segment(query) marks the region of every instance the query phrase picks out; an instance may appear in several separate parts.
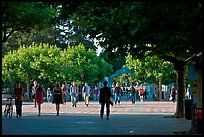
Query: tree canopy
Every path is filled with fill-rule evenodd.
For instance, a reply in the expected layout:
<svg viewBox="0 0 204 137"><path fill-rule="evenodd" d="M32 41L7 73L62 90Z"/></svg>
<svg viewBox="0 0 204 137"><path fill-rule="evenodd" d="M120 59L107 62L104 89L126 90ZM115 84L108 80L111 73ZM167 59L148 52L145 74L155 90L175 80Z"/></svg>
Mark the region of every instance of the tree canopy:
<svg viewBox="0 0 204 137"><path fill-rule="evenodd" d="M52 7L48 4L45 2L2 2L2 43L6 42L9 39L11 35L12 34L16 32L30 32L36 30L40 30L42 29L51 27L52 25L56 23L56 17L58 16L58 12L57 7Z"/></svg>
<svg viewBox="0 0 204 137"><path fill-rule="evenodd" d="M12 82L21 81L28 82L32 82L33 80L37 80L43 82L48 82L65 81L70 82L73 80L80 82L86 82L84 81L93 82L97 82L101 80L106 76L110 75L112 71L112 67L106 62L95 54L93 50L86 51L85 46L81 45L70 47L70 45L67 49L61 50L58 47L46 44L40 44L38 45L34 43L28 47L22 46L17 50L10 51L2 60L2 73L3 81Z"/></svg>
<svg viewBox="0 0 204 137"><path fill-rule="evenodd" d="M176 81L176 73L173 67L173 64L169 62L159 58L156 56L149 57L151 56L149 56L144 59L145 60L134 59L131 54L126 57L126 66L130 68L132 70L131 77L134 77L131 79L135 79L138 82L142 82L142 83L146 82L151 83L156 83L161 80L162 84L166 85L177 82Z"/></svg>

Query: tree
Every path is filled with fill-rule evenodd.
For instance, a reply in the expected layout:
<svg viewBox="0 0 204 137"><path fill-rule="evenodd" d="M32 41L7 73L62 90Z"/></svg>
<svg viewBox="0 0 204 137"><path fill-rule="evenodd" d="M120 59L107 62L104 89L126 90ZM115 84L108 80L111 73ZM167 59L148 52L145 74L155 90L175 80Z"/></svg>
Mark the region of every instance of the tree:
<svg viewBox="0 0 204 137"><path fill-rule="evenodd" d="M173 64L169 62L159 58L156 56L149 57L151 56L149 56L144 59L145 60L133 59L132 55L128 55L126 58L126 66L130 68L132 70L132 74L131 75L139 82L144 82L155 83L161 80L163 81L161 83L166 85L171 83L175 83L176 81L176 73L173 67Z"/></svg>
<svg viewBox="0 0 204 137"><path fill-rule="evenodd" d="M55 7L51 7L50 5L43 2L2 2L2 44L6 42L10 38L11 34L12 34L18 31L19 32L30 32L36 30L38 30L51 27L52 25L56 23L55 19L57 15L57 8Z"/></svg>
<svg viewBox="0 0 204 137"><path fill-rule="evenodd" d="M130 68L132 71L131 75L129 76L133 77L134 80L141 83L158 83L158 89L162 89L162 84L166 85L177 82L176 81L176 73L173 67L173 64L169 62L159 58L156 56L147 56L144 60L134 59L133 59L132 55L128 55L126 58L126 66ZM156 98L161 98L162 96L162 91L160 90L156 90Z"/></svg>
<svg viewBox="0 0 204 137"><path fill-rule="evenodd" d="M17 81L31 82L34 80L41 82L69 81L76 80L80 82L90 81L91 82L97 82L101 80L106 76L110 74L112 70L111 66L106 62L98 57L92 49L87 51L83 45L79 45L74 47L69 46L66 50L62 50L56 46L45 44L37 44L33 43L33 44L27 47L22 45L18 50L10 51L2 60L2 75L3 81L11 82L15 83Z"/></svg>
<svg viewBox="0 0 204 137"><path fill-rule="evenodd" d="M102 51L99 56L102 58L107 62L113 66L113 72L115 72L120 69L125 65L125 58L121 57L122 56L109 58L111 56L107 55L111 53L104 51Z"/></svg>
<svg viewBox="0 0 204 137"><path fill-rule="evenodd" d="M174 117L181 118L184 116L183 103L185 89L184 86L184 81L185 67L186 63L185 59L194 54L202 51L201 45L202 29L202 3L197 2L159 3L137 2L129 2L107 3L104 2L100 3L93 2L93 3L85 2L79 6L77 11L73 15L73 24L81 28L83 34L88 34L92 37L96 37L98 39L104 39L100 43L101 46L111 53L110 55L119 56L124 56L129 53L138 58L143 58L146 51L149 51L149 56L156 55L174 64L174 67L177 72L177 84L178 94L177 109Z"/></svg>

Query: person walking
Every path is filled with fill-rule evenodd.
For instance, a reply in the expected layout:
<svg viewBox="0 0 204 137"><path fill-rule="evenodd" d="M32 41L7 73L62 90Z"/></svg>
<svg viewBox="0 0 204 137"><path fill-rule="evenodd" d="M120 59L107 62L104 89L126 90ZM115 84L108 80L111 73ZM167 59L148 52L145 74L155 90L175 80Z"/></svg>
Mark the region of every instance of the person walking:
<svg viewBox="0 0 204 137"><path fill-rule="evenodd" d="M17 118L21 118L22 116L22 104L23 100L24 88L20 86L20 82L17 82L15 87L14 90L14 94L13 95L15 100L16 112L16 116Z"/></svg>
<svg viewBox="0 0 204 137"><path fill-rule="evenodd" d="M172 86L172 87L170 92L172 97L172 101L175 102L176 98L176 91L175 86Z"/></svg>
<svg viewBox="0 0 204 137"><path fill-rule="evenodd" d="M38 106L38 116L42 115L41 114L41 104L43 104L43 93L45 93L45 90L42 83L41 82L36 91L36 102Z"/></svg>
<svg viewBox="0 0 204 137"><path fill-rule="evenodd" d="M52 96L52 92L50 88L48 86L47 93L47 101L50 102L51 102Z"/></svg>
<svg viewBox="0 0 204 137"><path fill-rule="evenodd" d="M61 103L62 105L63 101L63 95L62 91L60 87L60 85L57 81L55 88L53 90L53 99L52 103L55 103L56 106L57 116L59 116L60 106Z"/></svg>
<svg viewBox="0 0 204 137"><path fill-rule="evenodd" d="M66 101L67 93L67 89L64 83L63 82L61 88L63 95L63 101L64 105L66 105Z"/></svg>
<svg viewBox="0 0 204 137"><path fill-rule="evenodd" d="M139 91L140 101L143 102L143 99L144 91L142 87L140 87Z"/></svg>
<svg viewBox="0 0 204 137"><path fill-rule="evenodd" d="M117 82L114 90L115 98L115 104L118 104L116 103L120 104L121 96L122 89L120 87L118 82Z"/></svg>
<svg viewBox="0 0 204 137"><path fill-rule="evenodd" d="M136 94L136 90L133 84L132 84L130 88L131 96L132 104L136 103L135 102Z"/></svg>
<svg viewBox="0 0 204 137"><path fill-rule="evenodd" d="M74 106L75 108L76 106L78 93L79 91L79 87L76 85L76 81L73 81L72 85L70 87L70 96L71 94L72 107Z"/></svg>
<svg viewBox="0 0 204 137"><path fill-rule="evenodd" d="M88 107L89 103L90 89L91 89L87 82L86 82L82 89L84 96L85 105Z"/></svg>
<svg viewBox="0 0 204 137"><path fill-rule="evenodd" d="M104 87L100 89L99 103L101 106L100 113L101 119L103 119L104 111L104 107L106 104L106 117L107 121L109 119L110 111L110 104L113 105L113 102L111 100L111 89L108 87L107 86L108 82L106 81L104 81Z"/></svg>
<svg viewBox="0 0 204 137"><path fill-rule="evenodd" d="M97 101L98 99L98 89L96 85L94 88L94 101Z"/></svg>
<svg viewBox="0 0 204 137"><path fill-rule="evenodd" d="M38 86L37 81L34 81L33 84L34 84L32 88L32 97L34 101L34 107L36 107L36 90Z"/></svg>

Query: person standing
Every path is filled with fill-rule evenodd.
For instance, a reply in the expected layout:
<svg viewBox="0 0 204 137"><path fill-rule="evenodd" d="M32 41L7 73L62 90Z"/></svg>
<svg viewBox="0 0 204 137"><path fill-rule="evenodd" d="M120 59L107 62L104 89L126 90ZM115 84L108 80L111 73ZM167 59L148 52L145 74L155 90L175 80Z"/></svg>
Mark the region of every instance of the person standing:
<svg viewBox="0 0 204 137"><path fill-rule="evenodd" d="M34 101L34 107L36 107L36 90L38 86L37 81L34 81L33 84L34 84L32 88L32 97Z"/></svg>
<svg viewBox="0 0 204 137"><path fill-rule="evenodd" d="M116 103L120 104L121 95L122 89L120 87L118 82L117 82L114 90L115 98L115 104L118 104Z"/></svg>
<svg viewBox="0 0 204 137"><path fill-rule="evenodd" d="M90 89L91 89L87 82L86 82L82 89L84 96L85 105L88 107L89 103Z"/></svg>
<svg viewBox="0 0 204 137"><path fill-rule="evenodd" d="M45 93L45 88L44 90L43 85L41 82L36 91L36 102L38 106L38 116L42 115L41 114L41 104L43 104L43 93Z"/></svg>
<svg viewBox="0 0 204 137"><path fill-rule="evenodd" d="M98 89L96 85L94 88L94 100L97 101L98 99Z"/></svg>
<svg viewBox="0 0 204 137"><path fill-rule="evenodd" d="M136 90L133 84L132 84L130 88L131 94L131 96L132 104L136 103L135 102L136 94Z"/></svg>
<svg viewBox="0 0 204 137"><path fill-rule="evenodd" d="M72 108L74 105L76 108L76 103L79 90L79 88L76 84L76 81L73 81L72 85L70 87L70 92L72 104Z"/></svg>
<svg viewBox="0 0 204 137"><path fill-rule="evenodd" d="M17 81L16 86L14 89L14 95L16 110L16 116L17 118L21 118L22 114L22 104L23 100L24 88L22 87L20 87L20 82L18 82Z"/></svg>
<svg viewBox="0 0 204 137"><path fill-rule="evenodd" d="M107 86L108 82L106 81L104 81L104 87L100 89L99 103L101 106L100 113L101 119L103 119L104 111L104 107L106 104L106 117L107 121L109 119L110 111L111 95L111 89L108 87ZM113 103L111 104L112 106L113 104Z"/></svg>
<svg viewBox="0 0 204 137"><path fill-rule="evenodd" d="M60 87L60 85L57 81L55 88L53 90L53 99L52 103L55 103L56 105L57 116L59 116L60 106L61 103L62 105L63 101L63 95L62 91Z"/></svg>

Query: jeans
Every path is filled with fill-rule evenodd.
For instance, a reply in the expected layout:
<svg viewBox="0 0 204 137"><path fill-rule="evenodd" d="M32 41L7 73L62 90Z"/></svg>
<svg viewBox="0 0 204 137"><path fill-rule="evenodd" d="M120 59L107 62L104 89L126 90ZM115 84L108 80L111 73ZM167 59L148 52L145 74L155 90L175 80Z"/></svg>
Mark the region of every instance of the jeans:
<svg viewBox="0 0 204 137"><path fill-rule="evenodd" d="M94 100L97 101L98 99L98 94L94 94Z"/></svg>
<svg viewBox="0 0 204 137"><path fill-rule="evenodd" d="M75 106L76 108L76 100L77 102L76 94L72 94L71 96L72 106Z"/></svg>
<svg viewBox="0 0 204 137"><path fill-rule="evenodd" d="M131 95L132 103L135 103L135 100L136 96L135 95Z"/></svg>
<svg viewBox="0 0 204 137"><path fill-rule="evenodd" d="M115 94L115 105L117 102L120 103L120 95L116 93Z"/></svg>

